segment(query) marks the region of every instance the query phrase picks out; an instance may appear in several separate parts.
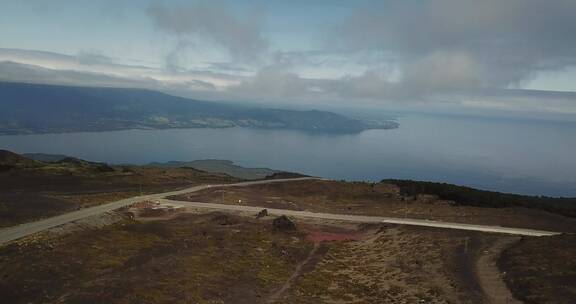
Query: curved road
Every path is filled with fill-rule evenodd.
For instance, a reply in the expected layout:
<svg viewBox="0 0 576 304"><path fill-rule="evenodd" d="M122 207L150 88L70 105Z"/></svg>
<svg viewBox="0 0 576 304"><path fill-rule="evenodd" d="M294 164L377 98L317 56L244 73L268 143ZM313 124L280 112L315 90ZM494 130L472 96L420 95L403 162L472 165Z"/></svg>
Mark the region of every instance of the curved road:
<svg viewBox="0 0 576 304"><path fill-rule="evenodd" d="M144 200L159 200L174 203L188 207L257 213L263 209L262 207L244 206L217 204L194 202L172 201L165 199L165 197L193 192L213 187L236 187L272 183L319 179L312 177L254 181L231 184L203 185L196 186L176 191L133 197L105 204L68 213L53 217L0 230L0 244L21 238L61 225L114 210ZM322 213L266 208L270 214L307 218L312 218L358 222L400 224L464 230L532 236L547 236L559 234L559 232L541 231L537 230L477 225L432 221L417 219L410 219L368 216Z"/></svg>
<svg viewBox="0 0 576 304"><path fill-rule="evenodd" d="M112 211L144 200L157 200L165 197L203 190L207 188L216 187L247 186L259 184L305 180L318 178L307 177L305 178L281 179L269 180L253 181L230 184L202 185L175 191L139 196L134 197L79 210L34 222L26 223L4 229L0 229L0 244L1 244L37 233L51 228L82 219Z"/></svg>

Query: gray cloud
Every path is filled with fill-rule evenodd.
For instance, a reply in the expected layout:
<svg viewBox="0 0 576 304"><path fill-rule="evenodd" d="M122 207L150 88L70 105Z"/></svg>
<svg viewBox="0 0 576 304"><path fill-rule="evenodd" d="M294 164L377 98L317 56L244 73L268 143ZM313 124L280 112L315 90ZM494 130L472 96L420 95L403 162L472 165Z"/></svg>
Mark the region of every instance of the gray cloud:
<svg viewBox="0 0 576 304"><path fill-rule="evenodd" d="M169 6L157 2L148 7L148 13L158 28L163 31L182 39L201 39L223 48L234 58L243 61L256 61L267 49L268 43L261 30L258 16L243 16L236 14L222 1L204 1L183 6Z"/></svg>
<svg viewBox="0 0 576 304"><path fill-rule="evenodd" d="M0 81L87 86L122 87L154 89L192 98L235 101L239 100L272 103L330 104L353 105L376 105L381 103L370 104L370 100L379 100L380 96L398 89L393 85L386 85L387 72L382 70L371 70L359 76L344 77L339 79L306 79L279 66L273 66L263 69L254 77L243 78L238 85L232 85L223 90L211 82L193 78L193 72L175 73L172 77L178 81L154 78L153 69L137 68L140 74L151 77L117 76L94 72L45 68L39 66L0 60ZM495 110L515 111L519 109L526 111L555 113L576 114L576 93L499 89L486 89L467 92L463 94L454 93L450 96L430 97L431 101L446 104L458 105L463 109L476 109L473 111ZM238 79L228 75L203 75L229 79ZM573 116L567 116L562 119L573 120Z"/></svg>
<svg viewBox="0 0 576 304"><path fill-rule="evenodd" d="M405 0L391 1L357 11L338 29L339 42L345 49L362 51L368 49L381 51L397 61L402 74L398 89L418 94L475 88L516 86L529 79L540 71L560 69L576 63L576 2L571 0L542 1L538 0Z"/></svg>
<svg viewBox="0 0 576 304"><path fill-rule="evenodd" d="M181 69L182 64L181 62L187 50L193 46L193 43L185 39L179 39L175 47L166 55L165 60L165 66L168 70L173 71L177 71Z"/></svg>
<svg viewBox="0 0 576 304"><path fill-rule="evenodd" d="M517 94L511 97L499 89L519 87L543 71L556 71L576 64L576 0L408 0L366 1L334 30L324 49L308 49L300 44L293 50L272 50L260 25L261 16L239 13L237 4L220 0L171 3L143 1L135 7L145 9L154 27L177 41L174 47L166 52L165 65L146 62L130 65L126 59L121 64L95 50L83 51L71 56L46 52L0 49L2 80L60 83L64 84L144 87L190 93L215 99L238 100L256 100L268 102L337 103L381 103L399 101L404 104L441 103L485 107L527 108L558 112L561 108L574 113L575 95L559 96L551 94ZM105 14L121 16L125 8L117 1L127 4L128 0L104 0L101 5ZM39 0L26 0L35 6L68 5L65 1L56 1L48 5ZM231 58L221 58L220 50L230 54Z"/></svg>
<svg viewBox="0 0 576 304"><path fill-rule="evenodd" d="M89 50L79 51L76 57L78 59L79 63L84 64L90 65L91 64L113 64L114 60L111 58L97 51Z"/></svg>
<svg viewBox="0 0 576 304"><path fill-rule="evenodd" d="M58 85L86 86L97 87L139 88L166 91L180 91L185 90L200 91L212 91L216 90L216 86L210 82L196 79L189 79L176 82L163 81L150 77L141 77L137 78L108 75L101 73L93 73L85 71L69 70L58 70L45 68L37 66L5 61L0 61L0 81L32 83Z"/></svg>
<svg viewBox="0 0 576 304"><path fill-rule="evenodd" d="M145 88L167 90L177 89L182 90L204 90L217 91L229 85L240 81L237 76L206 71L187 70L169 71L159 68L115 63L114 59L93 51L86 51L80 52L76 55L66 55L49 52L0 48L0 81L8 81L87 86L103 86Z"/></svg>
<svg viewBox="0 0 576 304"><path fill-rule="evenodd" d="M423 101L432 104L456 105L463 108L510 110L520 109L534 111L576 113L576 94L558 95L521 90L512 95L498 89L522 80L539 71L555 69L572 64L572 56L569 52L545 53L538 57L531 57L536 51L511 55L507 41L490 40L487 32L485 43L476 42L477 48L467 46L467 39L453 39L455 43L438 43L432 39L400 37L405 42L394 44L384 42L393 40L375 36L375 40L357 37L351 34L362 29L352 17L342 29L340 38L347 48L340 49L309 51L287 51L265 52L268 65L256 71L246 62L222 62L204 63L207 70L182 68L180 62L182 56L194 55L188 41L193 36L186 34L180 37L181 44L167 63L168 69L137 65L121 64L95 50L82 51L73 56L47 52L0 48L0 81L13 81L71 85L129 87L155 89L200 99L238 101L258 101L266 103L337 104L381 105L384 101L410 100L421 106ZM322 73L303 76L302 67L355 71L348 75L323 77ZM538 47L538 42L525 42L524 47L528 50ZM564 41L565 47L574 50L573 41ZM510 46L517 53L525 48ZM501 50L503 55L499 58L495 50ZM374 33L385 30L373 28ZM528 58L537 58L532 63ZM364 28L367 34L373 33ZM363 66L364 71L356 69Z"/></svg>
<svg viewBox="0 0 576 304"><path fill-rule="evenodd" d="M260 99L264 98L273 99L284 99L289 96L296 99L306 96L309 90L310 82L293 73L286 70L280 66L269 66L258 71L254 77L247 78L237 86L230 89L231 93L250 98L255 98Z"/></svg>
<svg viewBox="0 0 576 304"><path fill-rule="evenodd" d="M154 88L158 87L158 82L151 79L142 79L136 80L127 78L115 77L103 74L69 70L55 70L32 65L6 61L0 62L0 81L21 82L29 83L69 85L90 86L117 87L147 87Z"/></svg>

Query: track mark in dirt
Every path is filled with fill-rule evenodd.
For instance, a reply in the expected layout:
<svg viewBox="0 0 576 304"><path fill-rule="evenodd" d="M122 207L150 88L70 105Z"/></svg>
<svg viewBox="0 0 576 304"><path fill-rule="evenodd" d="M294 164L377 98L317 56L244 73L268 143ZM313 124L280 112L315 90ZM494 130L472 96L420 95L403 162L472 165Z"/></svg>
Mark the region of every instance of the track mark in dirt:
<svg viewBox="0 0 576 304"><path fill-rule="evenodd" d="M516 237L512 238L504 238L496 240L489 248L484 251L476 263L476 269L479 282L489 303L496 304L504 303L509 304L521 304L522 302L515 299L503 280L502 275L496 264L496 262L502 251L520 239Z"/></svg>
<svg viewBox="0 0 576 304"><path fill-rule="evenodd" d="M276 291L267 299L266 303L274 303L280 299L283 295L294 283L302 273L304 266L311 262L313 258L320 248L321 244L315 241L313 248L308 255L305 260L304 260L296 266L295 270L289 279Z"/></svg>

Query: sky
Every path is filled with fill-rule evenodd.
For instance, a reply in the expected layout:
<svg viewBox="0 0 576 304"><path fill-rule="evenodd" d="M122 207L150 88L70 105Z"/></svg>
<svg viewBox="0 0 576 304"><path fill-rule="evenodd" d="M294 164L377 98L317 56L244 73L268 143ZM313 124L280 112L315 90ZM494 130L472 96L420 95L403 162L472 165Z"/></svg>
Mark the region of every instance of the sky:
<svg viewBox="0 0 576 304"><path fill-rule="evenodd" d="M135 0L0 0L0 80L56 84L148 88L205 100L245 101L274 104L411 107L541 113L564 115L576 114L576 0L543 1L539 0L315 0L237 0L233 1Z"/></svg>

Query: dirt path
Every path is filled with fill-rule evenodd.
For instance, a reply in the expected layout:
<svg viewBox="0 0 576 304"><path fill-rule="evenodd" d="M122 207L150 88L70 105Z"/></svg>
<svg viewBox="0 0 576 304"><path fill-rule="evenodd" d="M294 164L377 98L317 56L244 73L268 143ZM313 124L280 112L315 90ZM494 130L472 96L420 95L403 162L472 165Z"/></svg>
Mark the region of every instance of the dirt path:
<svg viewBox="0 0 576 304"><path fill-rule="evenodd" d="M383 223L405 225L440 228L474 231L531 236L549 236L561 234L560 232L554 232L537 230L531 229L496 226L480 225L448 222L435 221L407 218L396 218L377 216L356 215L328 213L292 210L288 209L279 209L245 205L210 203L174 200L170 199L163 199L159 197L154 197L157 201L169 204L177 204L188 208L201 209L214 209L223 211L246 212L256 214L264 209L268 210L268 214L280 216L283 215L301 218L310 218L363 223Z"/></svg>
<svg viewBox="0 0 576 304"><path fill-rule="evenodd" d="M298 264L290 278L277 290L272 294L268 298L265 303L270 303L268 304L274 303L280 299L289 288L293 285L296 280L302 273L303 267L307 265L313 258L317 252L320 247L320 243L314 243L314 246L305 260Z"/></svg>
<svg viewBox="0 0 576 304"><path fill-rule="evenodd" d="M82 219L108 212L145 200L157 200L169 196L177 195L194 192L214 187L241 187L262 184L308 180L319 179L312 177L304 177L302 178L282 179L266 180L243 182L232 184L204 185L195 186L180 190L139 196L128 198L113 202L82 209L53 217L37 221L0 229L0 245L21 238L55 227Z"/></svg>
<svg viewBox="0 0 576 304"><path fill-rule="evenodd" d="M476 264L476 269L479 282L489 303L494 304L519 304L523 303L515 299L503 280L502 275L496 264L496 262L502 251L519 240L518 236L510 238L502 238L498 239L487 249L482 253Z"/></svg>

